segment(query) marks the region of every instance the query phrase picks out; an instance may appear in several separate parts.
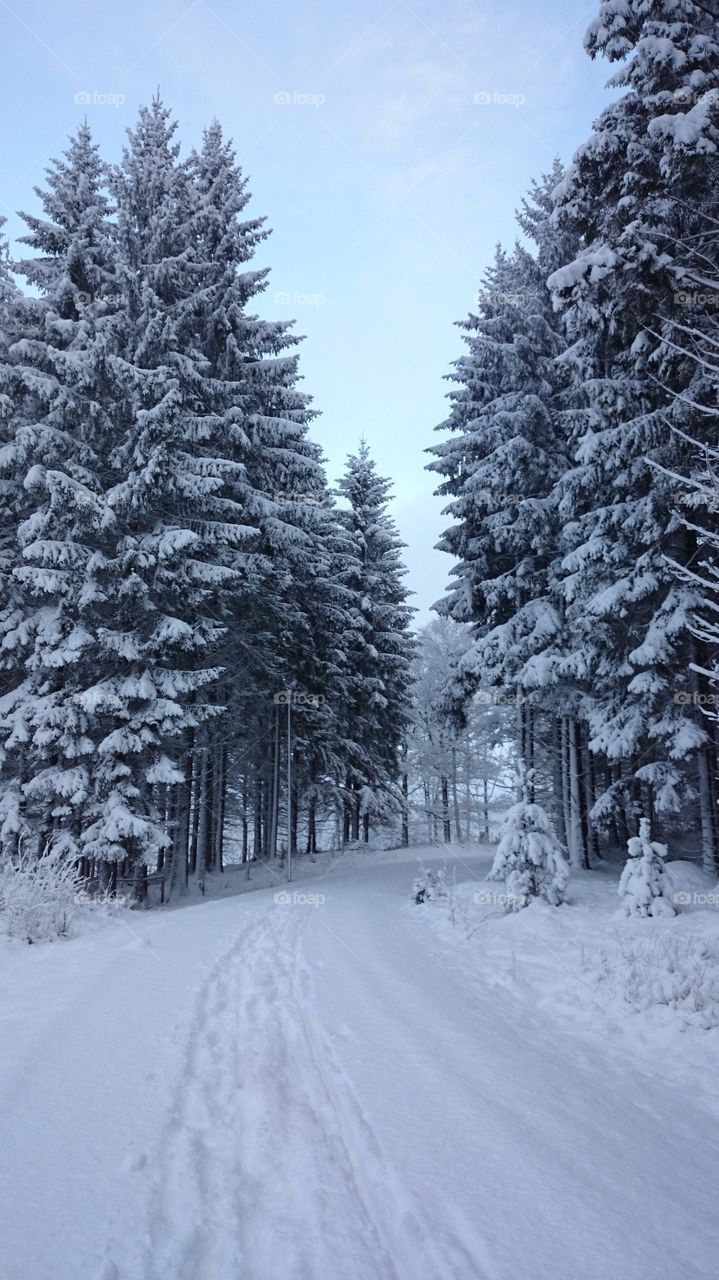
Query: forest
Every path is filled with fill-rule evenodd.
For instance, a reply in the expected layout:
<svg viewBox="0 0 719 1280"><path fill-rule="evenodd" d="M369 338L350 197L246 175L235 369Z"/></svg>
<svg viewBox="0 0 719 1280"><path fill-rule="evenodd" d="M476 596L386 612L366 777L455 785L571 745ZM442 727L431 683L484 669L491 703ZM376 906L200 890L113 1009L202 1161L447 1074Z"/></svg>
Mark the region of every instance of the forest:
<svg viewBox="0 0 719 1280"><path fill-rule="evenodd" d="M719 367L719 0L594 0L587 14L572 0L280 0L250 9L234 0L83 5L81 0L0 2L2 140L0 244L0 1280L716 1280L719 1273Z"/></svg>
<svg viewBox="0 0 719 1280"><path fill-rule="evenodd" d="M72 863L98 892L130 884L141 899L154 878L171 894L233 863L379 841L407 845L491 837L490 807L510 804L519 766L527 799L545 804L572 864L586 867L636 834L642 817L712 873L717 870L717 393L719 362L717 157L719 56L711 22L677 24L671 51L621 4L590 29L587 52L619 62L614 97L567 168L560 160L533 182L517 213L516 237L485 269L473 312L458 323L464 347L449 372L449 414L425 447L445 508L449 585L432 623L416 627L391 503L392 481L379 473L364 439L333 481L312 438L313 404L300 385L298 338L289 321L262 319L252 310L269 277L251 261L269 232L263 217L248 213L248 182L217 120L208 124L200 149L182 155L175 119L158 95L140 111L118 165L104 160L85 122L47 172L39 215L25 215L24 257L0 262L0 674L1 848L8 866L49 856Z"/></svg>

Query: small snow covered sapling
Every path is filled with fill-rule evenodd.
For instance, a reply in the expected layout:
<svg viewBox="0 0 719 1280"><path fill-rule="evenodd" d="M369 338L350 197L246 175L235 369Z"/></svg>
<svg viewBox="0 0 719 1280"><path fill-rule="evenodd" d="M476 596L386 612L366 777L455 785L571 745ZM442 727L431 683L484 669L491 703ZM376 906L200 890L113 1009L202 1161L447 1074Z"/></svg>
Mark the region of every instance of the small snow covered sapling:
<svg viewBox="0 0 719 1280"><path fill-rule="evenodd" d="M420 874L415 878L412 888L412 897L415 904L435 901L448 897L446 882L446 872L443 868L436 872L426 868L420 863Z"/></svg>
<svg viewBox="0 0 719 1280"><path fill-rule="evenodd" d="M551 820L542 806L524 799L513 806L506 815L503 834L497 849L489 880L505 880L508 910L518 910L528 905L532 898L543 898L552 905L562 904L569 875L569 865L553 829Z"/></svg>
<svg viewBox="0 0 719 1280"><path fill-rule="evenodd" d="M638 836L629 837L628 844L629 858L623 870L618 889L625 914L647 917L672 916L676 913L671 901L671 890L664 862L667 852L667 846L651 840L649 819L642 817Z"/></svg>

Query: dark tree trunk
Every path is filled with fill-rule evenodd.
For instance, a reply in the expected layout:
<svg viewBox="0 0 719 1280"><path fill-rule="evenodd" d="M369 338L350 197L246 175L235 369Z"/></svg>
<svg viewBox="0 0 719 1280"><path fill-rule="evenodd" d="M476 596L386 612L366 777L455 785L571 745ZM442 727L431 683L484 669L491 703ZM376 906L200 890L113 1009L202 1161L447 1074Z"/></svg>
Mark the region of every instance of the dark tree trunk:
<svg viewBox="0 0 719 1280"><path fill-rule="evenodd" d="M316 795L311 795L308 806L307 829L307 854L312 855L317 852L316 829Z"/></svg>
<svg viewBox="0 0 719 1280"><path fill-rule="evenodd" d="M352 842L359 842L360 812L360 802L358 793L355 789L352 796L351 820Z"/></svg>
<svg viewBox="0 0 719 1280"><path fill-rule="evenodd" d="M257 765L255 768L254 791L253 810L253 857L257 860L261 859L263 855L262 828L262 786L261 779Z"/></svg>
<svg viewBox="0 0 719 1280"><path fill-rule="evenodd" d="M269 845L269 858L276 858L277 852L280 776L280 709L278 704L275 709L274 739L273 746L272 769L272 794L270 828Z"/></svg>
<svg viewBox="0 0 719 1280"><path fill-rule="evenodd" d="M246 774L243 775L242 796L242 864L248 863L249 853L248 795L248 779Z"/></svg>
<svg viewBox="0 0 719 1280"><path fill-rule="evenodd" d="M442 776L441 781L442 816L443 834L444 843L451 843L451 826L449 808L449 785L447 777Z"/></svg>
<svg viewBox="0 0 719 1280"><path fill-rule="evenodd" d="M408 790L408 775L405 762L405 767L402 777L402 800L401 823L401 845L406 848L409 847L409 813ZM406 763L406 752L405 754L405 761Z"/></svg>
<svg viewBox="0 0 719 1280"><path fill-rule="evenodd" d="M290 799L290 838L292 855L295 856L297 849L298 819L298 811L299 807L298 798L298 789L293 785L292 792Z"/></svg>

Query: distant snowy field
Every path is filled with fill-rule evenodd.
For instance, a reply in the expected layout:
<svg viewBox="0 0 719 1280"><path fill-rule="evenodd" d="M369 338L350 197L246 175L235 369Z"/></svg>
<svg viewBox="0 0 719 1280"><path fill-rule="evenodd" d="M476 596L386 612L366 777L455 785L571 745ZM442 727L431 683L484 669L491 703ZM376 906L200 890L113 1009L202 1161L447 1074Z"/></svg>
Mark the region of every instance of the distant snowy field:
<svg viewBox="0 0 719 1280"><path fill-rule="evenodd" d="M463 1280L715 1280L719 1241L714 1204L719 1141L716 1082L719 1065L719 910L687 903L674 921L618 918L618 866L572 876L568 905L553 909L538 903L510 917L492 897L503 887L486 880L490 851L452 849L448 859L450 899L416 907L409 897L419 858L438 868L437 848L297 861L297 880L289 888L264 869L273 884L248 894L242 872L232 870L217 898L159 912L81 910L76 938L30 947L16 940L0 941L0 1276L8 1280ZM670 864L678 893L706 894L713 888L691 864Z"/></svg>

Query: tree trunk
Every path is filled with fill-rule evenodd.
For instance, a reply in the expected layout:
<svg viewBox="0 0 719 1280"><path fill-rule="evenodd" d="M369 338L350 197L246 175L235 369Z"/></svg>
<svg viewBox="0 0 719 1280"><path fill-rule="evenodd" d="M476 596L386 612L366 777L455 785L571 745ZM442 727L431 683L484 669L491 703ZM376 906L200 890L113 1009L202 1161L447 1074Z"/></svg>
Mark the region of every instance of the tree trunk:
<svg viewBox="0 0 719 1280"><path fill-rule="evenodd" d="M253 811L253 856L255 860L261 859L263 855L262 812L262 784L259 769L256 764L255 769Z"/></svg>
<svg viewBox="0 0 719 1280"><path fill-rule="evenodd" d="M427 833L428 843L433 843L433 828L432 809L429 782L424 779L423 784L424 804L427 827Z"/></svg>
<svg viewBox="0 0 719 1280"><path fill-rule="evenodd" d="M242 794L243 798L242 819L242 864L248 863L249 851L248 807L248 781L246 773L243 777L243 787Z"/></svg>
<svg viewBox="0 0 719 1280"><path fill-rule="evenodd" d="M449 784L446 776L442 776L441 781L442 817L444 843L451 843L451 828L449 808Z"/></svg>
<svg viewBox="0 0 719 1280"><path fill-rule="evenodd" d="M277 858L278 820L279 810L280 776L280 707L276 704L275 711L275 716L272 773L272 793L269 847L269 858Z"/></svg>
<svg viewBox="0 0 719 1280"><path fill-rule="evenodd" d="M352 785L348 776L345 786L343 814L343 845L346 846L350 843L351 833L351 816L352 794Z"/></svg>
<svg viewBox="0 0 719 1280"><path fill-rule="evenodd" d="M472 837L471 832L471 818L470 755L469 742L467 740L465 750L465 827L467 842L471 842Z"/></svg>
<svg viewBox="0 0 719 1280"><path fill-rule="evenodd" d="M352 842L359 842L359 824L360 820L359 803L359 794L353 789L352 796L351 820Z"/></svg>
<svg viewBox="0 0 719 1280"><path fill-rule="evenodd" d="M527 798L529 803L535 803L536 782L535 777L535 737L534 714L532 707L525 702L525 753L528 773L527 778Z"/></svg>
<svg viewBox="0 0 719 1280"><path fill-rule="evenodd" d="M558 838L564 847L567 848L567 836L564 805L562 755L563 750L562 737L562 724L560 716L553 719L552 760L552 777L553 815Z"/></svg>
<svg viewBox="0 0 719 1280"><path fill-rule="evenodd" d="M576 720L572 717L567 717L568 758L569 774L569 850L571 863L576 866L585 866L585 854L581 822L581 785L577 744Z"/></svg>
<svg viewBox="0 0 719 1280"><path fill-rule="evenodd" d="M313 793L309 798L307 825L307 855L313 855L317 852L316 831L316 797Z"/></svg>
<svg viewBox="0 0 719 1280"><path fill-rule="evenodd" d="M701 835L702 865L707 874L714 878L717 874L716 815L714 811L711 772L711 752L706 748L702 748L697 755Z"/></svg>
<svg viewBox="0 0 719 1280"><path fill-rule="evenodd" d="M598 834L590 819L591 811L595 802L595 787L594 762L588 743L588 733L585 732L583 746L584 800L587 823L587 843L588 865L591 866L593 860L600 859Z"/></svg>
<svg viewBox="0 0 719 1280"><path fill-rule="evenodd" d="M457 766L456 745L453 745L451 753L452 765L452 791L455 831L456 839L460 845L463 841L463 837L460 816L458 789Z"/></svg>
<svg viewBox="0 0 719 1280"><path fill-rule="evenodd" d="M188 860L192 778L192 755L188 744L185 759L185 777L183 782L177 786L174 800L175 826L168 889L168 901L176 888L182 894L186 894L188 885Z"/></svg>
<svg viewBox="0 0 719 1280"><path fill-rule="evenodd" d="M719 870L717 854L718 850L717 819L712 773L712 749L710 741L706 746L700 749L697 754L697 765L702 861L703 869L714 878ZM694 696L695 704L700 706L698 696L705 691L706 682L696 671L690 671L690 687ZM695 712L697 718L701 717L701 727L711 736L711 722L705 721L700 709ZM694 644L692 654L694 662L698 658L707 666L706 654L698 652L698 647Z"/></svg>
<svg viewBox="0 0 719 1280"><path fill-rule="evenodd" d="M197 743L197 735L193 733L192 760L192 778L190 796L189 835L189 874L194 875L197 868L197 841L199 818L199 795L200 761L199 754L196 749Z"/></svg>
<svg viewBox="0 0 719 1280"><path fill-rule="evenodd" d="M405 848L409 848L409 811L408 788L408 774L406 769L402 776L402 800L401 823L401 845Z"/></svg>
<svg viewBox="0 0 719 1280"><path fill-rule="evenodd" d="M294 858L297 848L298 815L299 803L298 791L295 785L293 784L291 796L287 798L290 805L290 831L291 853Z"/></svg>
<svg viewBox="0 0 719 1280"><path fill-rule="evenodd" d="M578 803L579 807L579 829L581 833L581 853L582 865L584 869L590 869L589 848L590 830L588 816L587 793L587 783L584 766L585 758L582 724L576 719L574 726L574 731L576 744L579 791Z"/></svg>
<svg viewBox="0 0 719 1280"><path fill-rule="evenodd" d="M204 734L200 749L200 757L198 799L197 803L199 812L197 832L196 851L196 866L200 888L203 895L205 890L205 880L209 855L210 841L210 798L211 788L209 774L210 769L209 748Z"/></svg>
<svg viewBox="0 0 719 1280"><path fill-rule="evenodd" d="M222 873L224 869L224 833L226 802L227 779L226 758L226 747L222 741L215 745L212 775L213 781L212 826L211 865L212 870Z"/></svg>

